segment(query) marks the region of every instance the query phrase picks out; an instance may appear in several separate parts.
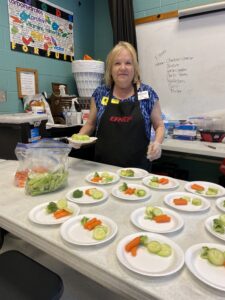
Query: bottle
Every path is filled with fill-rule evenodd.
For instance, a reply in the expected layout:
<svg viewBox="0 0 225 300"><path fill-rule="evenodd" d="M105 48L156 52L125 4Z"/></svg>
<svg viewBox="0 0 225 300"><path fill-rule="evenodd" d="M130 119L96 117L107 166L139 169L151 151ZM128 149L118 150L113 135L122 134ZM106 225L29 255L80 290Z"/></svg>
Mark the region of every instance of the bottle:
<svg viewBox="0 0 225 300"><path fill-rule="evenodd" d="M71 119L71 125L76 125L77 123L77 112L75 106L75 102L77 102L77 98L73 98L72 100L71 109L70 107Z"/></svg>

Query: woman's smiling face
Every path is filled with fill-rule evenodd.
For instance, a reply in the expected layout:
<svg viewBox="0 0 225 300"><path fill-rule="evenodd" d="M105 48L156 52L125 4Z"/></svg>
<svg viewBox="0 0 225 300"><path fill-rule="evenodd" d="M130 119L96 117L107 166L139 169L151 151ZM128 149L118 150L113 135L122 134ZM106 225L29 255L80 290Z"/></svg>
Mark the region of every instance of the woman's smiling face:
<svg viewBox="0 0 225 300"><path fill-rule="evenodd" d="M132 57L130 53L125 49L123 49L115 58L114 62L112 66L112 75L114 82L118 87L125 88L131 86L133 81L134 75L134 69Z"/></svg>

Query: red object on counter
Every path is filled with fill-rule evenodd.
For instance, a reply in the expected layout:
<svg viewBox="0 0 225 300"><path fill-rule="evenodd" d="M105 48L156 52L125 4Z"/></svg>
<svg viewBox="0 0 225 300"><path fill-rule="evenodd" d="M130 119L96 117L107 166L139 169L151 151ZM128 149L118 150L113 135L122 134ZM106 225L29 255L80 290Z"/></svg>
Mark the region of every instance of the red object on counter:
<svg viewBox="0 0 225 300"><path fill-rule="evenodd" d="M224 159L221 164L219 168L221 173L224 175L225 175L225 159Z"/></svg>

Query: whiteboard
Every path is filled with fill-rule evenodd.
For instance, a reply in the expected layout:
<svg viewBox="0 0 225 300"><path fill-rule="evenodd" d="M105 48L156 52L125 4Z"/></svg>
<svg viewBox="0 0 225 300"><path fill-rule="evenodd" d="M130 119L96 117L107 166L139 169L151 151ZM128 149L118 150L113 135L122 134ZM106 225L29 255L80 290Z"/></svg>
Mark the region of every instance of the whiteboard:
<svg viewBox="0 0 225 300"><path fill-rule="evenodd" d="M175 18L142 24L136 26L138 53L141 72L141 78L144 83L150 84L157 93L159 97L162 110L170 119L185 119L190 116L198 116L204 113L225 108L225 12L218 12L205 15L192 17L184 19Z"/></svg>

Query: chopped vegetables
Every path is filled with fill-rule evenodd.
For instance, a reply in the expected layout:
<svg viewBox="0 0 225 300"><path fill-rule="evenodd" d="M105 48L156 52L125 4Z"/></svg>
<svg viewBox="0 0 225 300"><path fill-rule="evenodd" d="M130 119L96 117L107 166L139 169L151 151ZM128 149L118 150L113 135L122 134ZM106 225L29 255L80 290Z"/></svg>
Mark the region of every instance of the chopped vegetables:
<svg viewBox="0 0 225 300"><path fill-rule="evenodd" d="M217 218L213 219L213 225L212 227L214 231L220 233L220 234L224 234L225 232L225 214L223 214L218 217L220 218Z"/></svg>
<svg viewBox="0 0 225 300"><path fill-rule="evenodd" d="M131 169L124 169L120 171L120 175L126 177L134 177L134 171Z"/></svg>
<svg viewBox="0 0 225 300"><path fill-rule="evenodd" d="M81 225L86 229L90 231L93 231L93 233L92 237L97 240L104 240L108 233L108 228L107 226L102 224L102 221L94 217L90 219L84 216L81 220Z"/></svg>
<svg viewBox="0 0 225 300"><path fill-rule="evenodd" d="M169 179L165 177L162 177L154 176L152 177L151 178L149 184L150 187L154 188L158 188L160 184L163 185L165 185L169 183Z"/></svg>
<svg viewBox="0 0 225 300"><path fill-rule="evenodd" d="M129 187L125 181L120 187L119 185L119 191L123 192L126 195L134 195L138 197L144 197L146 195L146 191L144 189L140 189Z"/></svg>
<svg viewBox="0 0 225 300"><path fill-rule="evenodd" d="M53 214L53 216L57 219L68 216L73 214L74 211L73 210L71 207L68 207L68 203L66 199L62 198L64 199L60 199L56 202L49 202L49 203L46 208L46 212L49 214Z"/></svg>
<svg viewBox="0 0 225 300"><path fill-rule="evenodd" d="M148 219L153 220L157 223L164 223L169 222L171 221L171 217L163 213L162 209L158 208L159 207L154 207L149 205L149 206L146 207L145 214L145 219Z"/></svg>
<svg viewBox="0 0 225 300"><path fill-rule="evenodd" d="M73 134L71 137L72 140L77 141L89 141L90 139L91 138L87 135L77 134Z"/></svg>
<svg viewBox="0 0 225 300"><path fill-rule="evenodd" d="M223 252L220 250L216 248L209 248L205 246L203 247L202 248L202 252L201 250L200 256L201 258L206 259L212 264L216 266L225 266L225 252Z"/></svg>
<svg viewBox="0 0 225 300"><path fill-rule="evenodd" d="M137 255L137 251L140 245L146 247L149 252L153 254L156 254L163 257L167 257L171 255L172 253L172 249L170 245L158 242L159 241L149 241L149 240L147 236L138 236L134 238L125 245L125 250L126 252L130 252L132 256L136 256Z"/></svg>
<svg viewBox="0 0 225 300"><path fill-rule="evenodd" d="M90 180L91 182L96 183L106 184L112 182L114 178L114 176L113 176L107 172L103 172L101 173L95 172L93 176Z"/></svg>

